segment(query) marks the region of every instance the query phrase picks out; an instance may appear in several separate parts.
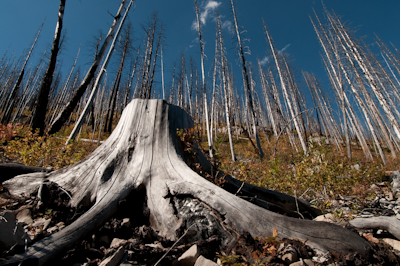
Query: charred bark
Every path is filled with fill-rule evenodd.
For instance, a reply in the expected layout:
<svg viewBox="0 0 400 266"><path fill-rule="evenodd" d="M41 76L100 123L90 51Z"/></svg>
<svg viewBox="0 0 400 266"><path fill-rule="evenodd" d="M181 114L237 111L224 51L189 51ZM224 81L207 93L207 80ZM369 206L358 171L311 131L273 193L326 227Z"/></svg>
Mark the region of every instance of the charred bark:
<svg viewBox="0 0 400 266"><path fill-rule="evenodd" d="M47 111L48 99L53 78L56 66L58 51L59 53L60 45L61 34L63 23L63 19L66 0L61 0L60 3L58 15L58 19L55 32L49 64L43 79L41 87L39 93L37 104L33 118L32 127L33 130L39 129L40 136L44 134L45 122L45 116Z"/></svg>

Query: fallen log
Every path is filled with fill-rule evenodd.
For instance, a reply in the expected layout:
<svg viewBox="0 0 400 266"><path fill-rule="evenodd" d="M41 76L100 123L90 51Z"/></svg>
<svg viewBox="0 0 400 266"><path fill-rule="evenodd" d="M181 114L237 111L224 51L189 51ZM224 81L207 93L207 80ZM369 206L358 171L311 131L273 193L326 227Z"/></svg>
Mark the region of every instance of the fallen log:
<svg viewBox="0 0 400 266"><path fill-rule="evenodd" d="M21 196L28 196L46 182L53 182L71 194L70 206L75 207L81 205L90 206L89 210L72 223L60 231L31 245L24 254L16 255L0 265L12 265L27 260L38 265L43 265L70 247L77 241L101 225L116 211L118 203L132 193L145 192L150 226L161 236L173 241L177 240L184 231L190 227L193 232L192 240L202 240L216 235L221 241L221 249L228 249L234 244L240 234L249 233L254 237L271 237L276 229L281 238L294 238L302 240L315 249L343 254L355 252L367 257L370 247L369 243L354 232L332 224L289 217L269 211L226 191L203 178L196 173L185 163L183 150L177 136L177 129L193 127L192 119L182 108L168 104L162 100L145 100L135 99L125 108L118 124L108 139L88 157L77 164L45 174L39 177L37 173L21 175L2 183L12 193Z"/></svg>
<svg viewBox="0 0 400 266"><path fill-rule="evenodd" d="M1 172L0 179L0 183L1 183L18 175L26 174L31 173L38 172L42 172L47 173L51 171L45 168L38 167L28 166L22 164L12 163L1 163L0 166L0 174Z"/></svg>
<svg viewBox="0 0 400 266"><path fill-rule="evenodd" d="M379 216L381 217L361 218L356 218L352 220L349 221L350 225L358 229L382 229L387 231L390 233L399 240L400 240L400 222L397 218L384 216Z"/></svg>

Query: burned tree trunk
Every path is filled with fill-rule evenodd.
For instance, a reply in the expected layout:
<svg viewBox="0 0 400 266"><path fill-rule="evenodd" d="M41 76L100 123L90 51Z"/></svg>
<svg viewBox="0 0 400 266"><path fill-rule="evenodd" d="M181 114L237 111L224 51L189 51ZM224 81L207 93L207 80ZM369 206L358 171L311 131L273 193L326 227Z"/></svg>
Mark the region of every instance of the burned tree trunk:
<svg viewBox="0 0 400 266"><path fill-rule="evenodd" d="M53 122L48 133L51 134L58 132L67 121L85 92L87 88L90 84L94 78L97 69L101 62L110 43L118 34L118 33L114 36L116 30L126 3L126 0L122 0L120 6L104 42L101 47L99 51L96 55L94 61L85 76L80 85L76 90L70 101L66 105L60 113ZM127 11L129 10L127 7Z"/></svg>
<svg viewBox="0 0 400 266"><path fill-rule="evenodd" d="M194 127L192 119L182 108L168 104L162 100L134 99L125 109L117 126L105 143L84 160L72 166L49 173L37 173L18 176L2 184L12 193L29 195L44 183L53 182L71 194L70 206L90 205L90 209L64 229L30 246L24 255L17 255L0 265L6 265L28 259L36 260L38 265L42 265L59 254L85 235L103 223L116 211L118 203L130 194L145 190L150 223L156 233L171 240L176 240L185 229L195 227L195 238L199 240L215 235L221 240L221 248L225 248L236 242L238 235L248 232L254 237L271 237L275 227L282 238L295 238L305 241L311 246L320 250L341 253L357 252L367 257L369 244L355 233L338 226L327 223L293 218L269 211L232 194L215 185L198 175L188 166L181 142L177 135L177 129ZM196 160L207 169L209 163L202 154L198 153ZM253 188L247 186L242 186L249 194Z"/></svg>
<svg viewBox="0 0 400 266"><path fill-rule="evenodd" d="M60 3L57 22L52 48L50 59L46 72L44 76L40 90L36 107L32 120L32 129L34 130L39 129L40 135L44 135L45 121L45 116L47 111L48 99L55 69L56 67L57 57L60 47L61 34L63 23L64 12L65 8L66 0L61 0Z"/></svg>

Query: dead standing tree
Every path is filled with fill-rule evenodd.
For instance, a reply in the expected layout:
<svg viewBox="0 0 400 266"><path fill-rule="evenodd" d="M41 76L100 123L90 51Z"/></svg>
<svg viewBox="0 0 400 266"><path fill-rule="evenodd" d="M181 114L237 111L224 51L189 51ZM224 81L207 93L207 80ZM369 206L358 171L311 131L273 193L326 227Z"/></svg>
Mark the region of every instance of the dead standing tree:
<svg viewBox="0 0 400 266"><path fill-rule="evenodd" d="M143 98L150 99L152 96L152 88L154 80L155 71L156 67L156 63L162 43L164 39L163 32L163 25L158 26L159 22L156 11L155 13L154 11L152 20L149 24L147 29L145 29L146 35L146 49L144 52L143 64L141 72L142 72L140 79L139 87L140 89L139 94L139 98ZM156 31L158 31L157 36Z"/></svg>
<svg viewBox="0 0 400 266"><path fill-rule="evenodd" d="M245 58L244 51L242 43L241 35L240 35L238 23L233 0L231 0L232 11L234 19L235 28L238 44L238 52L240 57L244 82L244 87L246 99L246 104L249 109L249 114L251 119L251 123L253 127L253 133L256 141L257 147L257 151L259 155L260 159L262 159L264 155L261 146L258 133L257 124L258 124L255 112L253 106L253 101L252 97L250 80L249 75L247 68L247 62Z"/></svg>
<svg viewBox="0 0 400 266"><path fill-rule="evenodd" d="M71 194L70 205L75 207L85 205L91 207L74 222L62 230L29 246L24 255L17 255L0 265L6 265L28 259L35 260L39 266L58 256L64 250L70 247L87 233L104 223L116 210L119 202L132 193L145 193L150 225L157 234L173 241L179 238L180 234L190 227L196 232L194 237L200 240L216 235L221 241L221 248L226 248L237 241L237 235L248 232L254 237L272 237L274 227L278 230L280 237L301 239L309 245L322 251L329 251L337 253L357 253L367 257L370 244L357 234L341 227L328 223L297 219L272 212L234 195L204 179L192 170L185 161L189 159L184 152L183 145L177 134L177 129L193 128L193 120L182 108L168 104L162 100L135 99L126 107L116 128L106 142L84 160L72 166L49 173L36 173L17 176L2 184L14 195L30 195L37 192L38 187L51 183L55 183ZM285 206L291 205L303 208L306 204L283 194L260 189L238 181L229 176L225 178L235 191L242 183L242 190L258 196L272 195L282 201ZM194 159L200 163L205 170L211 166L200 151Z"/></svg>
<svg viewBox="0 0 400 266"><path fill-rule="evenodd" d="M61 31L62 31L64 13L66 0L61 0L60 3L56 28L51 52L50 60L42 82L38 97L37 104L33 117L32 121L32 129L34 130L39 129L40 135L44 135L45 121L45 116L47 111L48 99L53 78L56 66L58 52L60 48Z"/></svg>
<svg viewBox="0 0 400 266"><path fill-rule="evenodd" d="M231 88L228 79L228 68L226 64L227 62L224 52L224 46L222 34L221 24L221 20L219 15L218 13L217 20L217 29L219 41L220 58L222 81L225 103L225 115L227 131L228 134L231 153L231 157L233 162L236 161L236 156L233 144L231 128L230 104L229 90Z"/></svg>
<svg viewBox="0 0 400 266"><path fill-rule="evenodd" d="M10 92L5 104L4 105L6 110L5 111L1 119L1 124L6 124L10 122L10 120L13 110L16 105L17 100L16 97L18 93L21 84L24 76L26 66L28 62L36 43L38 39L43 26L44 22L43 22L37 34L28 54L18 77L17 81Z"/></svg>
<svg viewBox="0 0 400 266"><path fill-rule="evenodd" d="M114 20L110 28L105 40L98 53L96 54L95 59L91 66L87 72L85 77L80 85L76 90L70 101L66 105L57 117L52 124L48 134L53 134L59 131L62 127L67 121L85 92L87 88L90 84L94 78L96 71L102 60L108 47L113 39L116 30L126 3L126 0L122 0L116 16L115 15Z"/></svg>
<svg viewBox="0 0 400 266"><path fill-rule="evenodd" d="M209 154L212 159L213 157L213 150L211 136L210 128L209 123L208 110L207 89L205 77L204 60L205 53L204 52L204 42L202 37L202 33L200 21L199 10L198 5L196 0L195 1L195 8L197 24L199 39L201 58L202 83L202 90L204 101L204 105L205 111L204 109L206 123L207 137L209 149Z"/></svg>
<svg viewBox="0 0 400 266"><path fill-rule="evenodd" d="M110 96L109 101L106 118L104 129L104 132L108 132L111 133L112 129L112 125L114 116L114 112L116 107L117 102L117 98L118 92L120 88L121 78L124 67L124 63L128 53L129 53L129 49L131 44L130 31L130 24L128 24L125 34L123 43L121 43L122 51L121 59L116 78L115 79L111 95Z"/></svg>

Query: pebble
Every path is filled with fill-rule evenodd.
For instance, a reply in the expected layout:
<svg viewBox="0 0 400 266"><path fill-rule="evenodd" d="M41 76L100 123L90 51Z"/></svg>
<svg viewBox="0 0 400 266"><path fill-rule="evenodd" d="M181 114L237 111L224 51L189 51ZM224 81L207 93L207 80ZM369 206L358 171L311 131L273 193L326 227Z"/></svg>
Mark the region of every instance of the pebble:
<svg viewBox="0 0 400 266"><path fill-rule="evenodd" d="M115 266L119 265L120 262L123 258L125 254L125 250L123 246L119 248L112 256L107 258L100 263L99 266Z"/></svg>
<svg viewBox="0 0 400 266"><path fill-rule="evenodd" d="M301 260L290 264L289 266L313 266L315 265L313 261L309 259L299 259Z"/></svg>
<svg viewBox="0 0 400 266"><path fill-rule="evenodd" d="M314 256L313 258L312 256L312 261L322 264L328 262L329 260L329 258L327 258L324 256Z"/></svg>
<svg viewBox="0 0 400 266"><path fill-rule="evenodd" d="M130 219L128 218L124 218L121 223L121 226L124 226L129 228L131 225Z"/></svg>
<svg viewBox="0 0 400 266"><path fill-rule="evenodd" d="M51 234L52 234L58 231L59 227L58 229L58 226L54 226L49 228L46 230L46 231Z"/></svg>
<svg viewBox="0 0 400 266"><path fill-rule="evenodd" d="M199 256L199 257L196 261L194 265L195 266L217 266L218 264L202 256Z"/></svg>
<svg viewBox="0 0 400 266"><path fill-rule="evenodd" d="M121 246L122 246L127 243L127 240L116 238L114 238L111 243L110 246L110 248L114 248L116 249L120 247Z"/></svg>
<svg viewBox="0 0 400 266"><path fill-rule="evenodd" d="M194 245L191 247L178 258L178 259L171 264L174 266L193 266L200 255L200 252L197 245Z"/></svg>
<svg viewBox="0 0 400 266"><path fill-rule="evenodd" d="M400 251L400 241L394 239L386 238L385 238L381 240L383 240L383 241L393 247L393 249L398 250L396 251Z"/></svg>

